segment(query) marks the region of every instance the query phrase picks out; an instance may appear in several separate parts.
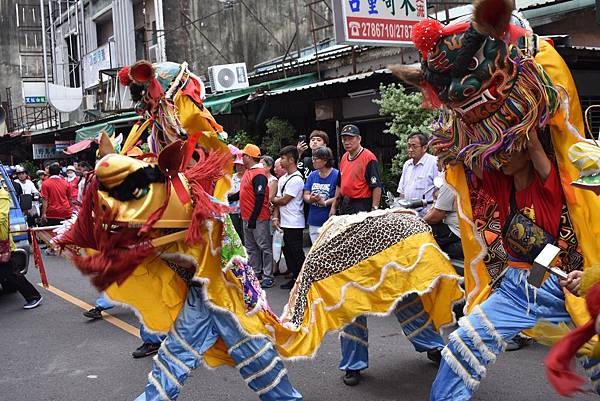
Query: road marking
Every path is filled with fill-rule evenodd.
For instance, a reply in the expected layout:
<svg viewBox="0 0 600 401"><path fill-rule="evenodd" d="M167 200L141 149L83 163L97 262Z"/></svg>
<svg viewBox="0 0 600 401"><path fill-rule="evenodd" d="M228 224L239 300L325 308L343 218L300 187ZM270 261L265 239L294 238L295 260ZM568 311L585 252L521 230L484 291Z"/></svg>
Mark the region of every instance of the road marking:
<svg viewBox="0 0 600 401"><path fill-rule="evenodd" d="M92 308L93 306L53 286L49 285L48 288L44 288L49 291L63 299L79 307L86 311ZM103 319L109 323L127 332L128 333L140 338L139 329L119 319L104 311L103 314ZM43 287L41 283L38 283L39 286Z"/></svg>

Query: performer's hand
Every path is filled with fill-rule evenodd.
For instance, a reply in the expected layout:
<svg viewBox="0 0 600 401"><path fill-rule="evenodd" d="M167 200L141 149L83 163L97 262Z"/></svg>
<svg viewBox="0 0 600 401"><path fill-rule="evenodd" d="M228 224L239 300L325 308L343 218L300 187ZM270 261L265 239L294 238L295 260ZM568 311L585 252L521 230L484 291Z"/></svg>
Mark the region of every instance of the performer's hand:
<svg viewBox="0 0 600 401"><path fill-rule="evenodd" d="M565 288L570 292L575 295L579 295L579 293L581 286L582 271L573 271L568 274L568 278L565 280L560 279L560 285Z"/></svg>
<svg viewBox="0 0 600 401"><path fill-rule="evenodd" d="M329 217L337 215L336 214L336 206L332 205L330 209L329 216Z"/></svg>
<svg viewBox="0 0 600 401"><path fill-rule="evenodd" d="M533 129L527 133L527 149L531 150L537 148L538 146L541 147L541 143L539 139L538 134L536 129Z"/></svg>

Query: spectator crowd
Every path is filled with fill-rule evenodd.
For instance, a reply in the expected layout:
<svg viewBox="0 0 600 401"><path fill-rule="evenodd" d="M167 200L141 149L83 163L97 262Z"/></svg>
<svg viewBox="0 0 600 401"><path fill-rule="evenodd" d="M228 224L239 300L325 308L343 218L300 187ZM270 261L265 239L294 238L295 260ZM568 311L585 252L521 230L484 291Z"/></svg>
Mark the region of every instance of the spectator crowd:
<svg viewBox="0 0 600 401"><path fill-rule="evenodd" d="M284 146L275 157L263 154L258 146L250 143L240 148L229 145L236 169L232 179L233 190L229 196L232 221L246 247L250 261L264 289L273 287L275 276L285 274L288 279L279 287L290 290L294 285L305 259L304 247L310 243L304 234L307 229L311 244L318 241L320 229L331 216L366 212L379 209L382 197L382 187L377 158L371 151L363 146L360 129L356 125L348 124L339 132L344 151L337 168L328 133L315 129L306 140L303 135L298 143ZM432 227L433 232L441 247L454 258L461 258L460 235L456 213L454 193L447 184L438 182L441 176L436 157L427 152L428 137L418 132L409 136L407 148L410 159L405 163L398 187L399 197L408 200L421 199L426 206L416 210ZM279 266L279 240L283 236L282 252L285 260L285 268Z"/></svg>

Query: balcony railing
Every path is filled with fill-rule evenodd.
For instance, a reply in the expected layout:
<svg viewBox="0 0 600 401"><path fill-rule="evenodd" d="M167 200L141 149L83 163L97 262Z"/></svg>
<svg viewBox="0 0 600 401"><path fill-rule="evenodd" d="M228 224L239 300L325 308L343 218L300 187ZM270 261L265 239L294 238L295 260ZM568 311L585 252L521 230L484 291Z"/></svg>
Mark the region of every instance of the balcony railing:
<svg viewBox="0 0 600 401"><path fill-rule="evenodd" d="M51 105L30 106L22 105L12 109L11 114L12 123L8 131L33 131L59 127L60 115Z"/></svg>

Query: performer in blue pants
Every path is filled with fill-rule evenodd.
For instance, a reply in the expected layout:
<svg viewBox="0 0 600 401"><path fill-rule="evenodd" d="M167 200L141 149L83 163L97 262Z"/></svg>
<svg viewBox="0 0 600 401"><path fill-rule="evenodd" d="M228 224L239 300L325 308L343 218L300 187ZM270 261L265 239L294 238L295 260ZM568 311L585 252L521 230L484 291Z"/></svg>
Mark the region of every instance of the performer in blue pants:
<svg viewBox="0 0 600 401"><path fill-rule="evenodd" d="M295 401L303 399L301 395L289 382L286 369L271 342L266 337L250 337L241 331L237 322L229 313L210 308L202 296L202 287L196 284L191 284L186 302L175 323L154 359L154 366L148 377L148 383L144 392L134 401L152 401L175 400L190 372L200 364L206 351L212 347L219 338L223 340L240 373L247 384L259 397L261 401Z"/></svg>
<svg viewBox="0 0 600 401"><path fill-rule="evenodd" d="M140 323L140 337L143 341L142 345L135 350L131 355L135 358L140 358L155 354L160 346L160 343L164 340L165 336L159 334L148 332L144 325ZM104 293L103 293L96 299L94 308L91 309L83 313L85 317L92 319L102 319L102 311L108 310L113 308L114 304L108 299Z"/></svg>
<svg viewBox="0 0 600 401"><path fill-rule="evenodd" d="M411 294L398 304L394 313L399 322L404 333L411 342L417 352L427 352L428 358L435 362L439 363L441 357L440 352L445 346L443 339L433 326L428 314L423 308L420 298L415 294ZM368 329L366 316L359 316L351 323L345 326L340 334L342 357L339 368L345 372L344 383L351 386L358 384L360 380L360 371L368 368Z"/></svg>
<svg viewBox="0 0 600 401"><path fill-rule="evenodd" d="M442 353L443 359L431 392L431 401L469 401L486 372L486 365L495 361L497 356L505 350L505 341L521 331L533 327L541 318L556 323L570 321L570 316L565 308L564 294L556 276L552 275L543 284L541 288L536 289L527 283L528 270L511 267L504 276L500 287L488 299L459 321L460 328L449 336L449 343ZM588 360L583 364L587 374L596 384L600 379L600 360Z"/></svg>

